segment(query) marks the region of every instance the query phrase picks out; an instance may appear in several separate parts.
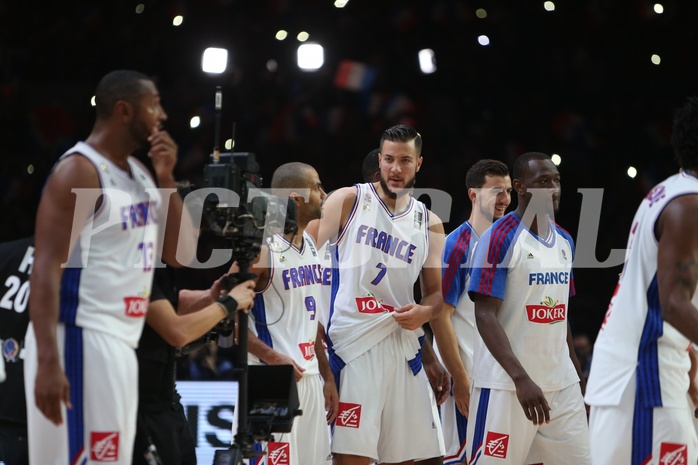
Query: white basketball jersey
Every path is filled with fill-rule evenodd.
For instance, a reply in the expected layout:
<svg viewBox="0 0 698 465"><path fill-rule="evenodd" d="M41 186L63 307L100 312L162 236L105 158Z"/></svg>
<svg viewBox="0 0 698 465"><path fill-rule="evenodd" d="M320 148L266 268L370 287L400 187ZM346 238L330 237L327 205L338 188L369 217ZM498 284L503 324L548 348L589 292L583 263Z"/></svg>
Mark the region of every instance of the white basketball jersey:
<svg viewBox="0 0 698 465"><path fill-rule="evenodd" d="M601 406L618 404L628 382L637 374L637 395L645 407L685 407L689 381L688 372L690 365L688 353L690 341L669 324L663 321L657 282L657 262L658 246L654 231L657 219L667 204L676 197L689 194L698 194L698 179L683 172L670 177L653 188L642 201L633 220L627 246L624 267L594 346L592 363L585 399L591 405ZM698 307L698 299L694 293L692 301Z"/></svg>
<svg viewBox="0 0 698 465"><path fill-rule="evenodd" d="M267 241L270 252L270 277L267 286L256 295L249 328L260 340L275 350L292 358L300 366L305 369L304 375L319 374L317 359L315 355L315 343L318 325L318 301L321 297L322 287L322 269L314 242L310 235L303 233L303 246L299 250L282 236L277 234ZM248 364L264 364L256 356L248 354Z"/></svg>
<svg viewBox="0 0 698 465"><path fill-rule="evenodd" d="M497 316L509 340L514 353L533 381L544 391L557 391L576 383L579 379L569 355L567 340L567 316L569 296L574 294L572 267L574 248L573 240L568 233L550 220L548 238L540 238L523 225L513 211L498 221L483 234L475 251L469 292L493 297L503 300ZM473 380L475 387L515 390L513 382L486 347L479 332L475 333Z"/></svg>
<svg viewBox="0 0 698 465"><path fill-rule="evenodd" d="M394 331L399 331L407 360L412 360L420 350L418 338L423 335L423 330L410 331L400 328L391 314L396 309L414 302L413 287L420 274L428 253L429 244L428 225L429 221L428 212L424 204L412 198L404 211L393 214L382 200L372 184L357 184L357 197L347 221L335 242L335 267L332 279L332 298L328 334L334 353L347 363L362 354Z"/></svg>
<svg viewBox="0 0 698 465"><path fill-rule="evenodd" d="M65 153L62 157L83 155L94 164L98 172L103 195L101 204L97 212L87 220L72 251L62 277L60 296L60 321L67 325L104 332L124 340L131 347L137 347L143 326L151 289L153 268L157 259L158 243L158 209L162 202L153 180L143 166L132 158L127 159L131 173L124 171L84 142L80 142ZM77 192L79 202L81 193Z"/></svg>
<svg viewBox="0 0 698 465"><path fill-rule="evenodd" d="M470 277L470 270L473 254L479 237L473 229L469 222L465 222L446 237L443 259L445 266L443 270L442 283L443 297L445 302L456 307L450 319L457 338L460 355L466 370L470 374L473 369L473 344L475 328L474 304L467 293ZM434 342L434 347L438 357L442 360L437 342Z"/></svg>

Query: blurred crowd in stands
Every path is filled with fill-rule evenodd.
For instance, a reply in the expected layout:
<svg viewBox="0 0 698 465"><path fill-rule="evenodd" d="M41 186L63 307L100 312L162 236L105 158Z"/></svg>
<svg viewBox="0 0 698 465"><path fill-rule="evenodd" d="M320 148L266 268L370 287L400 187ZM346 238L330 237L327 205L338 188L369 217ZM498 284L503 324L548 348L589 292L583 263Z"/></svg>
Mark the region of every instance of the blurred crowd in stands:
<svg viewBox="0 0 698 465"><path fill-rule="evenodd" d="M416 127L424 138L424 163L416 187L441 189L454 198L447 232L467 218L469 205L464 186L466 168L481 158L497 158L510 164L521 152L538 151L560 154L563 194L559 223L576 237L582 198L578 188L605 189L596 254L602 263L613 249L624 248L632 213L650 186L677 169L670 147L671 115L686 96L697 93L698 43L693 20L698 12L695 2L669 1L658 14L654 1L589 0L554 3L555 11L546 11L543 1L404 0L352 1L337 9L330 0L162 0L142 1L143 11L136 14L137 1L48 3L39 10L26 3L0 0L0 199L4 219L0 224L0 241L31 235L39 196L45 177L60 154L88 133L93 118L90 103L94 84L108 69L131 68L156 76L169 119L166 126L179 145L178 177L202 186L202 171L214 144L214 94L217 84L223 87L221 139L229 138L236 123L236 150L256 153L265 180L279 164L297 159L315 165L328 191L360 180L360 164L386 127L402 122ZM602 269L575 269L578 296L572 300L570 317L575 332L593 342L620 270L620 266ZM300 71L296 64L297 34L304 30L325 49L325 63L318 71ZM335 82L337 68L344 59L365 65L374 77L359 88L348 88ZM206 75L200 70L201 52L210 45L229 49L229 69L221 75ZM202 352L181 368L194 378L208 379L229 371ZM416 53L425 47L435 52L436 73L421 74ZM273 37L280 28L289 31L284 42ZM625 173L631 164L639 171L634 180ZM188 126L193 115L202 118L198 128ZM488 47L477 43L481 34L490 38ZM171 23L177 14L184 18L180 27ZM661 57L658 66L651 62L653 53Z"/></svg>

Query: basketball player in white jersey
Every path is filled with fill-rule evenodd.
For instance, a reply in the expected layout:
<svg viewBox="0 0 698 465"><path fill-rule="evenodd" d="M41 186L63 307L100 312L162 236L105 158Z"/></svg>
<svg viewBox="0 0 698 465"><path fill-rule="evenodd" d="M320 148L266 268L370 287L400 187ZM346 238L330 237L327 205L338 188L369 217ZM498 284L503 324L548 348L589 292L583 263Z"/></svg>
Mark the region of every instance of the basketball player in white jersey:
<svg viewBox="0 0 698 465"><path fill-rule="evenodd" d="M580 374L567 317L569 296L574 294L572 270L574 244L570 235L553 221L560 200L560 173L546 154L531 152L521 155L514 163L513 186L518 198L518 208L493 224L481 237L476 248L468 291L474 303L477 334L474 347L470 415L467 427L467 440L470 464L497 464L528 465L536 463L567 465L585 465L590 463L586 414L580 387Z"/></svg>
<svg viewBox="0 0 698 465"><path fill-rule="evenodd" d="M590 429L593 464L695 464L697 460L696 437L691 418L692 408L687 405L686 395L689 387L689 350L691 342L698 343L698 318L696 288L698 272L698 98L692 96L674 115L672 145L681 170L656 186L647 194L636 212L630 231L623 270L595 344L585 400L590 406Z"/></svg>
<svg viewBox="0 0 698 465"><path fill-rule="evenodd" d="M441 307L441 254L443 243L443 227L439 219L429 213L425 206L411 197L410 192L421 164L421 136L412 128L401 125L386 129L381 139L380 165L381 177L379 182L338 189L324 204L318 243L332 240L336 265L332 279L333 294L327 331L331 366L339 382L340 410L334 427L332 447L335 465L366 465L378 459L383 463L412 463L416 459L440 456L443 447L438 422L432 421L435 409L435 401L422 367L419 338L423 336L422 325L434 317ZM413 286L419 277L422 288L421 304L414 303Z"/></svg>
<svg viewBox="0 0 698 465"><path fill-rule="evenodd" d="M444 312L449 315L457 338L457 346L450 351L458 354L464 367L464 376L473 371L473 342L475 335L475 318L473 302L467 294L473 253L479 237L492 225L493 221L502 217L510 203L512 187L508 167L500 161L484 159L475 163L466 174L467 193L472 205L469 219L448 235L446 239L443 260L445 264L442 277L443 281ZM449 396L441 407L441 417L446 449L444 464L451 465L466 463L466 448L467 408L463 411L457 407L455 392ZM438 343L435 348L439 357L443 357ZM469 401L469 390L466 397L465 402ZM471 381L467 379L468 389Z"/></svg>
<svg viewBox="0 0 698 465"><path fill-rule="evenodd" d="M447 397L451 388L451 379L448 373L442 365L440 360L437 356L429 338L425 338L422 344L422 356L426 374L433 389L437 404L441 405ZM376 182L380 182L380 171L379 160L380 148L371 151L364 159L362 166L362 175L364 182L371 183ZM415 462L422 465L438 465L442 463L443 457L440 456L419 461ZM325 245L329 249L329 242ZM424 329L429 329L429 327L424 327Z"/></svg>
<svg viewBox="0 0 698 465"><path fill-rule="evenodd" d="M294 365L300 404L303 414L295 419L291 432L278 435L275 442L267 443L266 464L282 463L271 458L283 455L289 458L288 465L322 465L331 463L328 423L334 421L338 410L337 390L322 343L323 335L318 305L322 290L322 268L314 240L304 230L309 221L319 218L325 193L316 170L305 163L293 162L282 165L274 171L271 184L272 189L292 190L289 196L296 203L298 214L298 233L276 234L262 247L259 259L251 268L251 272L257 274L256 297L250 320L248 345L250 365Z"/></svg>
<svg viewBox="0 0 698 465"><path fill-rule="evenodd" d="M130 156L135 150L148 147L158 184L166 196L176 191L173 174L178 147L161 125L166 119L155 84L143 74L131 71L114 71L102 78L95 93L97 118L89 137L65 153L47 180L39 206L36 223L36 250L31 284L30 311L31 323L27 331L25 369L30 461L34 465L102 463L130 464L136 423L136 410L138 401L136 347L142 330L152 281L152 271L161 249L163 260L174 265L192 259L195 246L194 230L178 195L162 197L146 168ZM163 248L158 240L158 228L166 228ZM176 250L180 235L185 249Z"/></svg>

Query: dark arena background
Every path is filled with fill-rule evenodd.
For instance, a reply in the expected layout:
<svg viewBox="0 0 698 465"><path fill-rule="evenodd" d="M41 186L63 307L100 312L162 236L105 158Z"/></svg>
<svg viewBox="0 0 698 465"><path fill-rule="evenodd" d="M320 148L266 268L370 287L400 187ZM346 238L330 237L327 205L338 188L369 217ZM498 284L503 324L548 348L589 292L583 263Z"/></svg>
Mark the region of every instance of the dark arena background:
<svg viewBox="0 0 698 465"><path fill-rule="evenodd" d="M256 153L267 187L272 171L281 163L297 160L315 165L328 191L360 181L362 158L378 144L382 130L399 122L415 126L424 138L424 163L416 187L446 190L453 198L447 232L467 218L469 207L464 184L466 170L480 158L497 158L511 165L516 156L529 150L556 154L562 176L563 196L558 222L578 240L582 188L604 188L595 258L604 263L612 249L623 249L634 210L652 185L677 170L670 146L672 112L690 95L698 94L698 1L607 0L521 1L495 0L351 0L346 2L327 0L133 0L54 2L0 1L0 196L3 219L0 223L0 239L8 240L31 234L42 185L55 160L68 148L88 135L95 116L90 102L99 77L116 68L135 69L156 77L169 119L166 126L179 145L178 177L201 185L203 167L214 144L214 91L219 84L223 90L221 141L230 138L234 121L237 128L235 150ZM621 267L575 268L578 296L571 301L570 316L575 332L594 340ZM208 46L228 49L227 69L218 75L202 72L202 54ZM312 42L323 47L323 63L317 70L301 70L297 64L298 46Z"/></svg>

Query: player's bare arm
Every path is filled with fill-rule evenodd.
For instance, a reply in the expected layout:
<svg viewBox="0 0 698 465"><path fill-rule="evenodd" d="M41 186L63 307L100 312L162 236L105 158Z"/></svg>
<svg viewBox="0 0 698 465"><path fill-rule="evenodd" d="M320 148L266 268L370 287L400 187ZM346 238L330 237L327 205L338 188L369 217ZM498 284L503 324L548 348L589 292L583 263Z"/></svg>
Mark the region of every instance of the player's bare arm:
<svg viewBox="0 0 698 465"><path fill-rule="evenodd" d="M157 185L162 189L174 189L170 195L169 200L163 198L163 203L167 206L165 230L162 252L162 257L166 264L176 267L186 266L195 259L197 240L197 231L194 227L189 213L185 207L181 198L176 192L176 187L173 172L177 159L177 153L178 147L168 132L154 128L148 139L151 146L148 155L151 159L156 176Z"/></svg>
<svg viewBox="0 0 698 465"><path fill-rule="evenodd" d="M335 241L339 233L346 223L356 200L356 187L345 187L333 192L332 196L326 198L322 208L322 217L318 226L317 239L317 248L322 248L326 241Z"/></svg>
<svg viewBox="0 0 698 465"><path fill-rule="evenodd" d="M690 398L692 402L694 413L694 417L698 418L698 384L696 381L698 374L698 351L695 345L691 345L689 352L689 356L691 363L689 373L689 379L690 381L688 393Z"/></svg>
<svg viewBox="0 0 698 465"><path fill-rule="evenodd" d="M335 420L339 411L339 399L337 386L326 355L324 346L325 336L325 331L323 325L318 322L318 329L315 342L315 352L318 362L319 369L323 382L323 392L325 400L325 406L327 422L329 425Z"/></svg>
<svg viewBox="0 0 698 465"><path fill-rule="evenodd" d="M262 341L251 331L248 328L248 352L252 354L269 365L292 365L294 368L294 375L297 382L301 379L305 370L298 365L291 357L278 352ZM259 292L265 288L269 282L271 262L270 252L266 245L262 245L258 258L250 267L250 272L257 276L252 280L255 282L255 291Z"/></svg>
<svg viewBox="0 0 698 465"><path fill-rule="evenodd" d="M698 344L698 311L691 301L695 292L698 281L698 195L685 195L672 200L665 208L657 220L656 233L659 242L658 249L657 280L658 280L659 296L663 319L692 341Z"/></svg>
<svg viewBox="0 0 698 465"><path fill-rule="evenodd" d="M62 264L66 263L71 250L79 235L79 230L89 216L94 213L100 192L100 184L96 168L88 159L80 155L72 155L61 161L48 179L37 211L34 269L30 279L31 291L29 310L37 341L38 355L38 368L35 392L36 405L49 420L58 426L62 423L61 402L70 407L69 384L61 367L56 338L56 330L59 312L59 294L63 271ZM89 191L72 192L74 189L93 189ZM89 201L85 199L91 192L93 196ZM83 196L77 203L77 195Z"/></svg>
<svg viewBox="0 0 698 465"><path fill-rule="evenodd" d="M574 345L573 337L570 325L568 320L567 325L567 332L566 341L568 346L569 356L572 361L578 376L580 380L580 388L583 396L585 394L586 388L586 381L583 375L579 361L575 350Z"/></svg>
<svg viewBox="0 0 698 465"><path fill-rule="evenodd" d="M470 389L470 378L467 373L461 358L456 335L451 322L451 317L455 309L453 306L447 303L443 303L442 311L438 313L436 317L430 320L430 325L438 344L442 358L447 369L453 379L453 393L457 407L462 414L467 417L469 409Z"/></svg>
<svg viewBox="0 0 698 465"><path fill-rule="evenodd" d="M420 273L420 283L422 298L420 304L409 304L395 310L394 317L396 322L404 329L415 330L437 316L441 310L443 299L441 286L442 280L442 272L441 257L443 250L445 236L442 221L435 215L430 213L429 236L429 250L423 267Z"/></svg>
<svg viewBox="0 0 698 465"><path fill-rule="evenodd" d="M442 256L445 239L443 225L438 216L430 214L430 249L428 258L421 276L422 291L424 293L425 279L438 279L438 297L440 301L439 310L432 315L429 322L437 342L445 365L453 380L453 392L456 405L461 414L468 416L470 393L470 380L460 356L456 334L450 321L455 307L443 303L442 282ZM438 276L433 276L434 272Z"/></svg>
<svg viewBox="0 0 698 465"><path fill-rule="evenodd" d="M515 385L517 397L527 418L535 424L549 423L550 419L550 408L542 391L538 385L533 382L514 353L507 335L497 317L502 301L494 297L475 293L474 296L476 326L478 331L491 354L511 378Z"/></svg>
<svg viewBox="0 0 698 465"><path fill-rule="evenodd" d="M425 338L422 348L422 359L427 377L434 391L437 405L441 405L445 401L449 394L450 390L451 378L449 374L439 361L429 340L429 338Z"/></svg>

